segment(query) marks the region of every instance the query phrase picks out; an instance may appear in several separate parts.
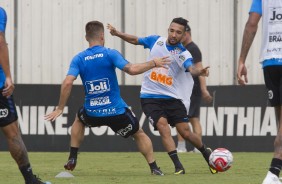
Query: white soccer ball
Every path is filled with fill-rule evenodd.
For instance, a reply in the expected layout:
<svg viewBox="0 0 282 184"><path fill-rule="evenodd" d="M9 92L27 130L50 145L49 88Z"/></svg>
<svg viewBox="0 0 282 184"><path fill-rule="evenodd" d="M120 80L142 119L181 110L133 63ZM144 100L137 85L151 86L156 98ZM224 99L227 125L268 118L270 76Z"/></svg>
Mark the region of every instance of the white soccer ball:
<svg viewBox="0 0 282 184"><path fill-rule="evenodd" d="M228 170L232 165L233 161L233 156L231 152L225 148L216 148L211 154L209 158L209 163L211 167L215 169L219 172L223 172Z"/></svg>

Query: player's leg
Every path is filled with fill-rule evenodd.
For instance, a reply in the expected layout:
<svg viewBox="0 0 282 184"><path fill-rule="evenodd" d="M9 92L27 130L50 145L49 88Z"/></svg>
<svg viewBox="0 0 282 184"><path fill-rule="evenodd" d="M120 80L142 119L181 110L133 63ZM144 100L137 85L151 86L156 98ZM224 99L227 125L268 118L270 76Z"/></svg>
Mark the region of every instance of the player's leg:
<svg viewBox="0 0 282 184"><path fill-rule="evenodd" d="M204 144L203 143L200 136L197 134L192 132L189 126L186 122L181 122L183 123L179 123L175 124L175 126L180 135L186 140L188 141L196 148L201 152L207 163L209 165L209 157L212 151L211 149ZM217 173L218 172L209 166L210 172L213 174Z"/></svg>
<svg viewBox="0 0 282 184"><path fill-rule="evenodd" d="M175 174L184 174L185 172L184 168L179 159L177 154L176 147L175 143L171 135L171 131L168 122L166 118L166 115L164 111L165 106L170 106L170 103L166 103L167 100L159 99L141 99L141 103L142 109L145 114L148 118L150 123L154 128L155 131L159 131L164 147L172 161L175 167Z"/></svg>
<svg viewBox="0 0 282 184"><path fill-rule="evenodd" d="M175 173L173 174L185 174L185 170L182 164L179 159L178 154L177 156L176 146L174 141L171 135L171 130L166 118L162 117L161 117L156 124L157 129L159 132L160 133L163 145L169 156L173 162L175 167Z"/></svg>
<svg viewBox="0 0 282 184"><path fill-rule="evenodd" d="M263 184L272 184L270 183L278 184L282 184L279 180L279 176L282 166L282 110L281 106L282 102L282 66L268 66L263 68L264 74L265 84L268 89L268 94L271 105L275 107L278 128L277 135L274 142L274 155L272 160L270 166L269 170L263 182Z"/></svg>
<svg viewBox="0 0 282 184"><path fill-rule="evenodd" d="M6 138L8 146L9 151L12 157L16 162L25 180L26 184L38 183L42 183L39 178L38 178L34 175L30 164L26 147L22 139L17 119L17 114L16 110L12 96L8 98L2 96L2 94L0 91L0 108L2 109L6 109L8 110L7 115L0 118L0 125L2 128L3 133Z"/></svg>
<svg viewBox="0 0 282 184"><path fill-rule="evenodd" d="M194 117L189 119L192 127L193 128L193 132L199 136L202 141L202 129L199 118L198 117ZM194 148L193 151L194 152L196 153L200 151L196 148Z"/></svg>
<svg viewBox="0 0 282 184"><path fill-rule="evenodd" d="M138 149L145 158L150 167L152 175L164 175L160 169L157 165L153 154L153 146L150 138L146 135L142 129L140 129L131 137L133 137L137 145Z"/></svg>
<svg viewBox="0 0 282 184"><path fill-rule="evenodd" d="M80 120L78 117L79 116L76 116L71 129L71 138L70 147L70 151L67 163L64 165L64 169L73 171L75 169L77 162L77 156L79 148L84 138L85 126ZM79 115L81 115L80 113Z"/></svg>

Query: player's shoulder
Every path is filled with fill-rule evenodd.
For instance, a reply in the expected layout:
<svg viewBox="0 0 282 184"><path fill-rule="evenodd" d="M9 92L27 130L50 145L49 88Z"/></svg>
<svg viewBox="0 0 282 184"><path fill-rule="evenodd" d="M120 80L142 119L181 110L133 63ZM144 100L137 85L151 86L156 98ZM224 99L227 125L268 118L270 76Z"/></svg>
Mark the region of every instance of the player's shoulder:
<svg viewBox="0 0 282 184"><path fill-rule="evenodd" d="M192 42L186 45L185 48L189 51L196 51L200 52L200 50L198 46L195 42L192 41Z"/></svg>

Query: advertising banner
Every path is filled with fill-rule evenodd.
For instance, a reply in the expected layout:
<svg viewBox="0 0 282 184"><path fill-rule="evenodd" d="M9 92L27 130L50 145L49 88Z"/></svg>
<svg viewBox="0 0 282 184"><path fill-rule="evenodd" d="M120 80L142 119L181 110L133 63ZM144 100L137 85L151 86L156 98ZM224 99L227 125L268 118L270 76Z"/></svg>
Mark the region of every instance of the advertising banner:
<svg viewBox="0 0 282 184"><path fill-rule="evenodd" d="M269 106L267 92L263 85L239 87L241 86L212 86L207 87L214 98L213 104L202 104L200 112L200 119L203 131L203 142L212 148L225 147L233 151L260 152L264 152L273 151L273 142L277 132L277 128L274 108ZM78 109L83 103L84 94L83 87L77 84L73 87L71 95L62 115L54 122L44 121L44 115L53 111L59 100L60 85L16 85L14 96L18 112L20 128L22 136L29 151L68 151L69 149L71 127ZM85 135L80 151L110 151L115 152L138 151L133 138L125 139L114 133L109 127L99 127L95 128L86 128ZM141 109L139 96L140 86L121 86L121 95L139 119L140 125L152 140L155 151L165 151L163 147L159 133L152 128ZM0 150L7 150L7 146L2 133L0 133ZM172 127L172 135L176 141L176 130ZM187 146L192 149L191 143L187 142Z"/></svg>

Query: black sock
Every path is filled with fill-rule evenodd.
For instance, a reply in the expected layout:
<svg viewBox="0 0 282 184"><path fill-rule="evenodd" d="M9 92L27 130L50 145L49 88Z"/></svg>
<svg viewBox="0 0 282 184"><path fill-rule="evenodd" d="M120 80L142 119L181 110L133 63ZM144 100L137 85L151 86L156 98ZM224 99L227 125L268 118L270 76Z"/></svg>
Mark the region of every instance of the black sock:
<svg viewBox="0 0 282 184"><path fill-rule="evenodd" d="M149 164L151 170L156 169L159 167L157 165L155 160L154 162L150 163Z"/></svg>
<svg viewBox="0 0 282 184"><path fill-rule="evenodd" d="M70 153L69 158L73 158L77 159L77 155L78 151L79 148L73 147L70 148Z"/></svg>
<svg viewBox="0 0 282 184"><path fill-rule="evenodd" d="M208 151L206 145L203 144L202 147L198 148L197 149L201 152L207 163L209 163L209 157L211 153L209 150Z"/></svg>
<svg viewBox="0 0 282 184"><path fill-rule="evenodd" d="M201 153L205 152L206 148L206 147L203 143L202 147L198 148L197 148Z"/></svg>
<svg viewBox="0 0 282 184"><path fill-rule="evenodd" d="M175 168L183 168L183 167L178 157L177 152L175 149L174 151L168 152L168 154L173 162L175 166Z"/></svg>
<svg viewBox="0 0 282 184"><path fill-rule="evenodd" d="M30 182L32 181L34 177L32 169L30 165L30 164L25 165L27 166L23 166L19 168L26 182Z"/></svg>
<svg viewBox="0 0 282 184"><path fill-rule="evenodd" d="M282 160L281 160L277 158L273 158L271 164L270 168L269 169L270 172L274 174L278 177L279 177L280 171L282 167Z"/></svg>

